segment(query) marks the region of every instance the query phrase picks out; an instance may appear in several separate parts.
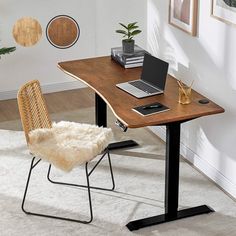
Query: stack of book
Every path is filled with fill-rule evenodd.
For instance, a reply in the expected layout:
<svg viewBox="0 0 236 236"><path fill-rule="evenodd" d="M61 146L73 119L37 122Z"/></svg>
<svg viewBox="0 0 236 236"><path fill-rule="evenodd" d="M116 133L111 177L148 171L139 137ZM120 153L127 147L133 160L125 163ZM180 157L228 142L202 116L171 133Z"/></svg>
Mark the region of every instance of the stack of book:
<svg viewBox="0 0 236 236"><path fill-rule="evenodd" d="M125 68L129 68L140 67L143 65L144 55L146 53L150 54L149 53L137 45L135 45L134 49L134 53L124 53L122 49L122 47L119 47L111 48L111 55L112 59L113 59L120 64Z"/></svg>

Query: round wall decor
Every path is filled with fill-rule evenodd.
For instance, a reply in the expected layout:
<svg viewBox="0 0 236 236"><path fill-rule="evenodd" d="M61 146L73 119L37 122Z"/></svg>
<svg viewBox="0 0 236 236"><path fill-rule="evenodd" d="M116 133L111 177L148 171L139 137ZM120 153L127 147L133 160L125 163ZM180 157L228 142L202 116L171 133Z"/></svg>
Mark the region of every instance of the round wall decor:
<svg viewBox="0 0 236 236"><path fill-rule="evenodd" d="M79 25L78 24L72 17L65 15L58 15L50 20L46 28L46 35L49 42L55 47L62 49L68 48L74 45L77 41L79 37L80 33Z"/></svg>
<svg viewBox="0 0 236 236"><path fill-rule="evenodd" d="M17 20L13 27L13 31L12 31L15 41L22 46L27 47L35 45L41 39L42 33L42 29L40 24L37 20L30 17L24 17L18 20Z"/></svg>

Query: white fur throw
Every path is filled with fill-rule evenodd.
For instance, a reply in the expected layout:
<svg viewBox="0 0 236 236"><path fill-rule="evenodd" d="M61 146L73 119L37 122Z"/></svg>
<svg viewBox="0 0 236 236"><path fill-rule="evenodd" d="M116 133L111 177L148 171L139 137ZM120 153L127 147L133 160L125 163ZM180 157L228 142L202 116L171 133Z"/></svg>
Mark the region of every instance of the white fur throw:
<svg viewBox="0 0 236 236"><path fill-rule="evenodd" d="M110 128L105 128L87 124L83 124L72 122L62 121L58 123L53 123L52 128L38 129L34 130L29 133L29 148L31 152L42 159L47 161L57 167L65 171L69 171L73 169L76 165L82 164L94 158L104 150L108 145L112 137L112 132Z"/></svg>

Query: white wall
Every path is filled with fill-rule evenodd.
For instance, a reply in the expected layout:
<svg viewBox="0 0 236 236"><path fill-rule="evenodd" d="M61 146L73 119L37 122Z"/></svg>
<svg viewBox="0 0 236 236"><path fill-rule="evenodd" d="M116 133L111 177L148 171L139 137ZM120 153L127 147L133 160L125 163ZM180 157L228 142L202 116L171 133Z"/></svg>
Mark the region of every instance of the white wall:
<svg viewBox="0 0 236 236"><path fill-rule="evenodd" d="M49 0L51 1L44 0L40 1L32 0L24 0L20 1L14 0L1 0L0 7L0 34L1 46L16 46L17 50L10 55L2 56L0 63L0 91L3 98L7 95L12 96L22 84L31 79L39 79L41 83L49 88L53 89L53 85L60 83L64 83L68 81L74 82L72 78L62 73L57 67L57 62L76 58L87 57L94 55L95 47L95 34L93 30L94 24L94 19L90 15L95 15L95 8L92 0L85 1L79 0L71 0L69 5L66 1ZM55 48L47 41L45 33L46 26L50 19L55 16L62 14L66 14L71 16L79 23L81 30L81 34L78 43L69 49L64 50ZM29 16L38 20L42 26L43 34L41 39L35 46L29 47L23 47L15 43L12 33L12 29L16 21L25 16ZM85 14L85 12L90 12L90 14Z"/></svg>
<svg viewBox="0 0 236 236"><path fill-rule="evenodd" d="M181 149L184 156L191 161L202 171L233 196L236 197L236 150L235 146L236 134L236 68L235 64L236 46L236 27L221 22L210 16L211 1L199 0L198 23L198 37L192 37L178 29L168 24L168 7L169 1L157 0L148 0L148 33L148 48L154 55L159 56L170 62L170 71L176 78L181 79L189 85L194 78L194 84L193 88L199 92L223 107L226 110L224 114L210 116L194 120L182 125L182 131L181 136L182 144ZM163 137L163 129L156 129L157 133Z"/></svg>
<svg viewBox="0 0 236 236"><path fill-rule="evenodd" d="M146 45L146 1L124 0L119 1L111 0L73 0L67 1L49 0L0 0L0 47L9 46L16 46L17 50L12 54L4 56L0 59L0 99L6 99L15 97L18 89L25 82L32 79L39 79L43 87L44 91L48 92L79 87L83 87L83 84L66 75L57 68L57 63L60 61L76 59L110 54L110 48L121 45L121 37L114 31L118 27L118 22L122 21L125 23L132 21L138 21L140 26L144 31L142 35L137 37L137 42L142 46ZM77 43L72 47L68 49L58 49L52 46L46 39L45 31L47 24L52 17L62 14L66 14L74 18L79 24L81 31L80 37ZM43 32L42 38L36 46L28 47L23 47L15 43L12 34L12 29L15 22L25 16L29 16L38 20L42 26Z"/></svg>
<svg viewBox="0 0 236 236"><path fill-rule="evenodd" d="M146 25L147 19L147 4L146 0L118 0L120 1L112 0L96 0L96 28L95 26L96 32L96 51L97 55L106 55L110 54L110 48L116 46L121 46L122 35L115 33L115 29L119 29L122 27L117 23L121 22L124 23L135 22L137 21L139 26L142 31L143 32L135 37L136 43L142 47L146 48L146 41L147 29Z"/></svg>

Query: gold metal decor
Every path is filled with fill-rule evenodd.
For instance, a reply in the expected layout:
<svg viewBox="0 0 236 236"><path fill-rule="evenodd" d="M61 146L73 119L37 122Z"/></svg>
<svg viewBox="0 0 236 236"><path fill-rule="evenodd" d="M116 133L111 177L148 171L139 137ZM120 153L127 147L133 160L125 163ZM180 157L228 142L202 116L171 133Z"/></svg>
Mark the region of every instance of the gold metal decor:
<svg viewBox="0 0 236 236"><path fill-rule="evenodd" d="M42 29L40 24L37 20L30 17L24 17L18 20L17 20L13 28L13 36L16 42L22 46L27 47L35 45L37 43L38 43L42 36Z"/></svg>
<svg viewBox="0 0 236 236"><path fill-rule="evenodd" d="M192 86L194 81L193 80L190 86L188 86L184 84L183 84L181 80L177 80L177 81L179 88L179 101L177 101L181 104L190 104L191 102L192 90Z"/></svg>

